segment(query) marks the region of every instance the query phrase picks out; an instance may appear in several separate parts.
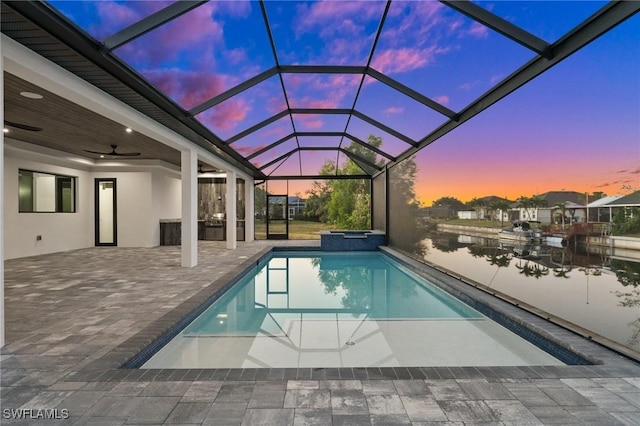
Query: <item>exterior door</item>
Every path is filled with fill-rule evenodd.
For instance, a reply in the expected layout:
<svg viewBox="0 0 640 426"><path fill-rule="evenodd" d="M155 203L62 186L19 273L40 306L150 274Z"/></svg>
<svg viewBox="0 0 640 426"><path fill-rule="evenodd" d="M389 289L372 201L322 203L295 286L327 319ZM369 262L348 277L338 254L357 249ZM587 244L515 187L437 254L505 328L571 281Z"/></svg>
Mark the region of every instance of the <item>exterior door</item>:
<svg viewBox="0 0 640 426"><path fill-rule="evenodd" d="M267 214L266 227L267 239L288 239L288 230L289 226L288 215L288 195L275 195L267 194Z"/></svg>
<svg viewBox="0 0 640 426"><path fill-rule="evenodd" d="M95 246L117 246L117 231L116 178L95 178Z"/></svg>

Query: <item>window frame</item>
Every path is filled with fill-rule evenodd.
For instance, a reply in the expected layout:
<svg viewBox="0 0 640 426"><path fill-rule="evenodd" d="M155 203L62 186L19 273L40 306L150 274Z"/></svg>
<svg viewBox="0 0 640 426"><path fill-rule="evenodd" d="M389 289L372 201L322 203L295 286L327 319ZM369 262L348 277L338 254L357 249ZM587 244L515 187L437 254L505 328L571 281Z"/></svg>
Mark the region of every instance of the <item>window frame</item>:
<svg viewBox="0 0 640 426"><path fill-rule="evenodd" d="M19 168L18 171L18 213L72 213L70 214L77 213L77 186L78 178L77 176L67 175L50 172ZM32 175L36 174L48 175L54 177L54 210L39 211L34 208L35 200L33 192L33 179L31 189L32 191L30 196L31 200L31 210L22 210L20 188L20 174L24 172L31 173ZM71 210L66 212L63 208L63 202L62 193L63 187L61 182L68 181L72 182L72 197Z"/></svg>

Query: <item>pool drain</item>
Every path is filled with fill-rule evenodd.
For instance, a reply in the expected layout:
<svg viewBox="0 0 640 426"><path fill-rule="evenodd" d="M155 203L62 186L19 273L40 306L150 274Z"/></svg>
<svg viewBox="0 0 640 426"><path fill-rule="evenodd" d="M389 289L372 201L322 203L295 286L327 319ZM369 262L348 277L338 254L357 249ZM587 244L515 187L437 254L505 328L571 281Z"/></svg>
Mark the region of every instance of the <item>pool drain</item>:
<svg viewBox="0 0 640 426"><path fill-rule="evenodd" d="M356 342L350 341L348 341L344 344L350 346L356 345Z"/></svg>

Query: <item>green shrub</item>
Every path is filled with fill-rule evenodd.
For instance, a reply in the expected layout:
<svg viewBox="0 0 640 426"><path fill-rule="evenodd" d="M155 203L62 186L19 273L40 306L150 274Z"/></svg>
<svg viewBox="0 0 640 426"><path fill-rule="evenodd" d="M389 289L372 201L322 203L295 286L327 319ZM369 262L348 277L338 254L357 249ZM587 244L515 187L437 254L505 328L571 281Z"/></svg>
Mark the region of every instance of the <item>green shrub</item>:
<svg viewBox="0 0 640 426"><path fill-rule="evenodd" d="M632 208L623 208L615 214L612 220L612 233L615 235L622 235L640 233L640 209L634 207Z"/></svg>

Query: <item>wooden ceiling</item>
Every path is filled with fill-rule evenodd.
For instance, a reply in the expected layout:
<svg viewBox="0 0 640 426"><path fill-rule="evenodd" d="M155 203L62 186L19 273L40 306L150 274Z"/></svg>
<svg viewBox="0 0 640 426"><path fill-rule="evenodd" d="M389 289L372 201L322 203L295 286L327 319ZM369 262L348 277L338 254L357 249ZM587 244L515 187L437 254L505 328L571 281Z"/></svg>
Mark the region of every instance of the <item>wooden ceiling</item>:
<svg viewBox="0 0 640 426"><path fill-rule="evenodd" d="M88 154L85 150L104 152L111 152L111 145L118 145L117 152L140 152L141 156L129 157L116 157L120 162L129 159L157 159L179 166L181 158L179 151L136 132L127 133L125 126L106 118L11 74L4 72L4 100L5 128L10 129L7 137L100 161L112 161L114 157L101 159L99 154ZM41 131L31 131L9 126L6 122L41 128ZM20 92L31 92L41 94L43 99L30 99L21 95Z"/></svg>

